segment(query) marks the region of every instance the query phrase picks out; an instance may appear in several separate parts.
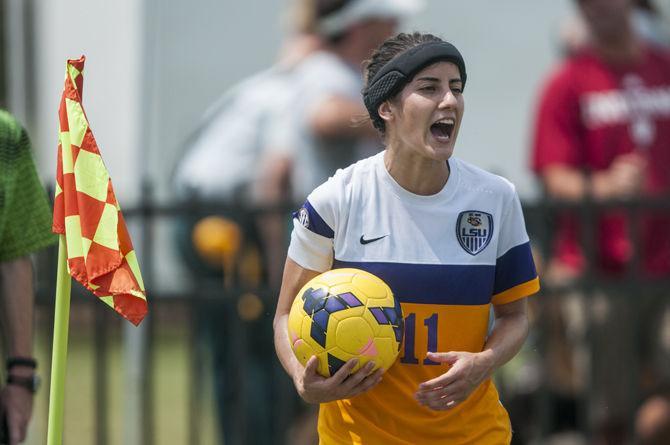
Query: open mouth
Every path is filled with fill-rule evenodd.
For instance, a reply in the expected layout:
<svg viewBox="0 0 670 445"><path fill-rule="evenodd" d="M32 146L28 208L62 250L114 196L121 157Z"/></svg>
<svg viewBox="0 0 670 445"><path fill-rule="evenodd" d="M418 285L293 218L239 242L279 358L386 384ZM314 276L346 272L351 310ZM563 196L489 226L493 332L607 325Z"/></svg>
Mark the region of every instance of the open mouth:
<svg viewBox="0 0 670 445"><path fill-rule="evenodd" d="M434 138L439 142L445 142L449 141L452 135L455 125L455 121L452 119L442 119L432 124L430 128L431 133Z"/></svg>

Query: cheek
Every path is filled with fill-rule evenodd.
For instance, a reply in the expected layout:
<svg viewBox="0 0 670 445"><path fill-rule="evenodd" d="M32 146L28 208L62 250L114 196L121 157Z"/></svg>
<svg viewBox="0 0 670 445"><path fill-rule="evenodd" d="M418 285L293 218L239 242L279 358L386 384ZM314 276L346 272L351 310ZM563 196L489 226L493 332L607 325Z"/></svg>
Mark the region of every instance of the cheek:
<svg viewBox="0 0 670 445"><path fill-rule="evenodd" d="M426 137L426 133L427 125L425 119L415 115L412 119L406 121L406 131L409 137L410 138L416 141L421 141Z"/></svg>

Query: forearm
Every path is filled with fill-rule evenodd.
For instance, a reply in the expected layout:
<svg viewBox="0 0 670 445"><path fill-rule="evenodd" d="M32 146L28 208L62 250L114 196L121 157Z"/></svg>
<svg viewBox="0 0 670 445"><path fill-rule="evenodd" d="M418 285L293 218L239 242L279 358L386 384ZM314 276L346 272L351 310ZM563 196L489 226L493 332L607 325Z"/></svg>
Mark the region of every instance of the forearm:
<svg viewBox="0 0 670 445"><path fill-rule="evenodd" d="M525 311L522 313L502 314L496 318L494 327L484 346L482 353L482 357L486 358L490 367L490 374L513 358L519 351L523 345L528 334L529 329L527 316Z"/></svg>
<svg viewBox="0 0 670 445"><path fill-rule="evenodd" d="M294 380L296 375L302 368L302 366L295 356L291 348L289 339L287 326L288 318L288 314L282 314L275 317L273 325L274 331L274 342L277 355L283 367L289 376Z"/></svg>
<svg viewBox="0 0 670 445"><path fill-rule="evenodd" d="M364 119L368 115L366 110L362 105L345 98L333 97L318 106L312 114L310 121L311 128L317 136L327 139L334 138L344 138L377 137L377 133L369 121Z"/></svg>
<svg viewBox="0 0 670 445"><path fill-rule="evenodd" d="M605 200L612 197L612 193L613 189L606 171L593 172L587 176L580 170L565 166L554 166L548 168L543 176L544 182L548 193L551 197L562 200L575 201L583 200L587 197L597 200Z"/></svg>
<svg viewBox="0 0 670 445"><path fill-rule="evenodd" d="M34 301L33 292L33 282L32 264L29 256L0 263L0 272L2 283L2 309L3 323L7 330L6 336L7 340L8 356L15 356L28 357L32 356L33 308Z"/></svg>
<svg viewBox="0 0 670 445"><path fill-rule="evenodd" d="M294 382L298 391L302 397L303 382L298 380L305 374L305 369L295 356L292 350L288 332L288 319L292 304L300 288L311 279L318 275L319 272L306 269L287 257L285 264L282 285L273 324L275 349L278 357L285 370Z"/></svg>

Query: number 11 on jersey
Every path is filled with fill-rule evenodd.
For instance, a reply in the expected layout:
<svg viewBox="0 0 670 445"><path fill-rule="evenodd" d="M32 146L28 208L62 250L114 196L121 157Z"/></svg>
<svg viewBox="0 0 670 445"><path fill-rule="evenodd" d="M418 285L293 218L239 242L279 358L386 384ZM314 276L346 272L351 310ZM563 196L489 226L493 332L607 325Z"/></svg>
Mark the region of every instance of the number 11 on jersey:
<svg viewBox="0 0 670 445"><path fill-rule="evenodd" d="M416 327L416 313L409 313L404 320L405 325L404 346L403 355L400 361L406 364L418 364L419 362L416 356L415 345L415 340L417 335L417 329L427 329L427 347L426 351L437 352L438 314L434 313L423 320L423 326ZM441 364L424 357L423 365L437 365Z"/></svg>

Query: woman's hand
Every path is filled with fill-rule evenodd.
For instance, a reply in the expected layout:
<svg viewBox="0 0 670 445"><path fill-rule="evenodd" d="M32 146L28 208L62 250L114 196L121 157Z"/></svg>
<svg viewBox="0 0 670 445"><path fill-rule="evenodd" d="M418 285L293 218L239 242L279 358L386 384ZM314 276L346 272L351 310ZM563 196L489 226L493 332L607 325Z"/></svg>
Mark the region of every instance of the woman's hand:
<svg viewBox="0 0 670 445"><path fill-rule="evenodd" d="M434 410L449 410L463 401L486 379L490 376L494 368L491 356L486 351L481 353L461 352L434 353L430 352L426 355L430 360L452 365L447 372L436 378L420 384L415 397L420 404Z"/></svg>
<svg viewBox="0 0 670 445"><path fill-rule="evenodd" d="M355 373L349 374L358 363L357 359L348 360L333 376L326 378L316 373L318 362L317 356L312 356L307 362L303 373L294 378L294 383L299 394L307 403L323 403L341 399L351 398L372 388L381 381L383 370L379 369L375 372L370 374L374 366L374 362L369 362Z"/></svg>

